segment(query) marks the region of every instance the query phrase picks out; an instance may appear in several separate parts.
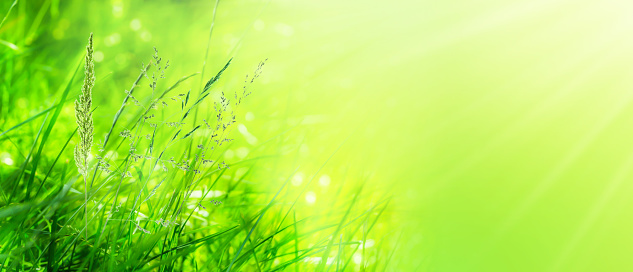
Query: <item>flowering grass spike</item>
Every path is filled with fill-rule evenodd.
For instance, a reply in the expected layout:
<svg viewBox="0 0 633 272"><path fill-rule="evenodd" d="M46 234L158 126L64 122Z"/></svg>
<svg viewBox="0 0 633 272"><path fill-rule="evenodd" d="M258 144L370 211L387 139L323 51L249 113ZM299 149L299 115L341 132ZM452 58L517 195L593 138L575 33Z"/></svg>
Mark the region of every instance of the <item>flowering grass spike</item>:
<svg viewBox="0 0 633 272"><path fill-rule="evenodd" d="M86 47L85 66L85 77L81 92L78 98L75 102L75 110L76 120L78 127L78 131L80 139L79 143L75 147L74 154L75 162L80 173L84 177L85 193L85 207L86 227L87 225L87 194L88 188L87 184L88 174L88 158L90 154L93 141L93 133L94 127L91 110L92 100L92 90L95 80L93 53L93 36L91 32L88 44Z"/></svg>

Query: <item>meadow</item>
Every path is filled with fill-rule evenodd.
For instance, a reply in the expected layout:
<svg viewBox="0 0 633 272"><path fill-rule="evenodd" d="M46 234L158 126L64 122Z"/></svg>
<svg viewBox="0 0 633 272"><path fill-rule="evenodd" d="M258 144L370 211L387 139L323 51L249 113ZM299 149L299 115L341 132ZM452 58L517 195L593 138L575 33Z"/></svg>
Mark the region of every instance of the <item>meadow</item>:
<svg viewBox="0 0 633 272"><path fill-rule="evenodd" d="M243 19L226 20L226 11L233 12L239 7L209 3L150 5L139 1L121 2L2 1L0 68L2 90L0 114L0 264L2 271L251 271L392 271L400 228L392 222L391 195L369 182L373 172L347 160L345 138L326 146L311 145L322 116L293 116L289 109L295 101L260 91L264 84L271 85L268 56L262 55L256 60L241 53L241 45L256 42L244 38L249 29L261 24L256 14L244 13ZM207 29L187 28L185 19L171 21L181 29L149 30L163 27L168 17L191 11L197 4L206 9L196 24ZM224 33L236 35L227 43L213 43ZM170 7L176 12L165 14Z"/></svg>
<svg viewBox="0 0 633 272"><path fill-rule="evenodd" d="M633 271L630 255L633 250L633 147L633 80L632 4L623 0L540 0L422 1L189 0L0 0L0 271L320 271Z"/></svg>

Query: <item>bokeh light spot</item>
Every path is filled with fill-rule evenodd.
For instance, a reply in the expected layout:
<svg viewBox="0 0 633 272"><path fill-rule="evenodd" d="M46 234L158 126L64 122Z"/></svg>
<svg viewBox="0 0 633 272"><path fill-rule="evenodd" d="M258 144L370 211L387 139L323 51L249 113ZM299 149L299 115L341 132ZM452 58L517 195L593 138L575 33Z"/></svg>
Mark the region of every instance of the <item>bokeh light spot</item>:
<svg viewBox="0 0 633 272"><path fill-rule="evenodd" d="M319 184L324 187L326 187L330 185L331 179L328 175L324 174L319 179Z"/></svg>
<svg viewBox="0 0 633 272"><path fill-rule="evenodd" d="M253 145L257 144L258 141L256 137L251 134L248 130L245 125L241 124L238 125L238 130L244 137L249 144Z"/></svg>
<svg viewBox="0 0 633 272"><path fill-rule="evenodd" d="M94 52L94 53L93 57L96 62L102 62L104 59L104 55L102 51L98 51Z"/></svg>
<svg viewBox="0 0 633 272"><path fill-rule="evenodd" d="M299 186L303 183L304 175L302 172L297 172L293 177L291 182L293 186Z"/></svg>
<svg viewBox="0 0 633 272"><path fill-rule="evenodd" d="M277 24L275 28L278 33L284 36L288 37L293 35L294 33L294 28L288 25L279 23L281 24Z"/></svg>
<svg viewBox="0 0 633 272"><path fill-rule="evenodd" d="M141 21L138 19L134 19L130 21L130 28L135 31L136 31L140 30L142 25L141 26Z"/></svg>
<svg viewBox="0 0 633 272"><path fill-rule="evenodd" d="M247 112L245 116L245 120L248 121L253 121L255 117L254 118L254 114L251 112Z"/></svg>
<svg viewBox="0 0 633 272"><path fill-rule="evenodd" d="M114 33L106 37L105 41L104 41L106 46L112 46L118 44L121 40L121 35L118 33Z"/></svg>
<svg viewBox="0 0 633 272"><path fill-rule="evenodd" d="M3 153L2 156L0 156L2 162L5 164L10 166L14 164L14 162L8 153Z"/></svg>
<svg viewBox="0 0 633 272"><path fill-rule="evenodd" d="M375 245L375 241L372 239L368 239L362 244L361 248L369 248L374 246Z"/></svg>
<svg viewBox="0 0 633 272"><path fill-rule="evenodd" d="M235 157L235 153L234 151L229 149L229 150L226 151L224 155L225 159L229 160L234 158Z"/></svg>
<svg viewBox="0 0 633 272"><path fill-rule="evenodd" d="M362 254L360 253L355 253L353 256L353 262L356 264L360 264L362 260Z"/></svg>
<svg viewBox="0 0 633 272"><path fill-rule="evenodd" d="M307 191L305 198L307 203L310 204L310 205L315 203L317 198L316 193L309 191L308 193Z"/></svg>
<svg viewBox="0 0 633 272"><path fill-rule="evenodd" d="M140 38L144 41L146 42L151 41L152 37L151 33L147 31L144 31L140 34Z"/></svg>
<svg viewBox="0 0 633 272"><path fill-rule="evenodd" d="M309 148L307 144L301 144L299 152L300 150L301 155L305 156L309 155Z"/></svg>
<svg viewBox="0 0 633 272"><path fill-rule="evenodd" d="M243 159L248 155L249 151L250 150L246 147L241 147L236 150L236 154L239 159Z"/></svg>
<svg viewBox="0 0 633 272"><path fill-rule="evenodd" d="M116 2L115 4L114 2L112 9L112 13L114 16L115 17L121 17L123 14L123 6L122 2Z"/></svg>
<svg viewBox="0 0 633 272"><path fill-rule="evenodd" d="M260 31L264 30L265 26L265 23L261 20L259 19L254 22L253 26L256 31Z"/></svg>

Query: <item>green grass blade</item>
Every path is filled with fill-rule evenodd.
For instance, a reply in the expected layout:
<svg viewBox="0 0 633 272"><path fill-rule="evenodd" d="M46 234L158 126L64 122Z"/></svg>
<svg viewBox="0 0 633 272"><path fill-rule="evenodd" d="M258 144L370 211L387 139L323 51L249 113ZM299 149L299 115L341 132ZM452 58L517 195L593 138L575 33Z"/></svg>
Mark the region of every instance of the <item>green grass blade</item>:
<svg viewBox="0 0 633 272"><path fill-rule="evenodd" d="M272 205L272 204L279 194L288 183L293 175L295 174L297 170L295 170L288 178L277 192L275 195L264 209L262 210L260 215L258 219L250 230L243 242L241 244L233 259L229 265L229 266L226 271L227 272L231 271L233 265L243 248L246 243L256 227L263 217L265 213Z"/></svg>
<svg viewBox="0 0 633 272"><path fill-rule="evenodd" d="M41 158L42 152L46 143L57 120L62 110L64 103L60 102L56 108L55 111L41 140L39 148L36 154L33 158L32 168L32 172L26 186L26 199L28 200L30 197L30 189L34 180L37 169L38 164ZM76 68L68 80L67 80L61 96L60 101L65 101L71 88L73 82L76 74L80 67L82 62L78 61ZM82 58L84 56L79 56Z"/></svg>
<svg viewBox="0 0 633 272"><path fill-rule="evenodd" d="M1 22L0 20L0 29L1 29L5 22L8 17L16 4L17 4L18 0L14 0L14 1L5 15L2 20Z"/></svg>

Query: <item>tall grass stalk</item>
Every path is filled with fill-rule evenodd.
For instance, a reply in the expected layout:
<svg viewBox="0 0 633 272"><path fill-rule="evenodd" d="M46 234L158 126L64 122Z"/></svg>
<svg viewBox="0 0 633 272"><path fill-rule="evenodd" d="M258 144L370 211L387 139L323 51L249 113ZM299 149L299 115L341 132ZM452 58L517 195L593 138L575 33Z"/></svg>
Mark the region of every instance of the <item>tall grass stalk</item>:
<svg viewBox="0 0 633 272"><path fill-rule="evenodd" d="M93 53L93 34L91 33L86 47L85 66L85 77L81 92L75 103L75 110L76 122L78 126L79 142L75 147L74 152L74 156L75 162L80 173L83 176L85 192L84 197L84 203L86 231L85 235L87 240L88 235L87 231L88 221L88 171L88 159L90 155L93 142L94 125L91 112L92 104L92 92L95 82L95 77Z"/></svg>

